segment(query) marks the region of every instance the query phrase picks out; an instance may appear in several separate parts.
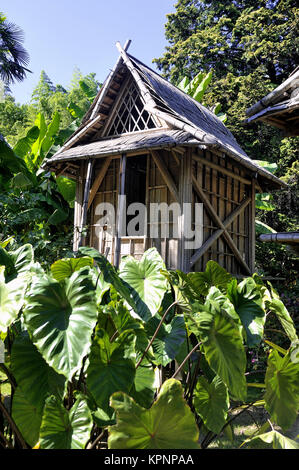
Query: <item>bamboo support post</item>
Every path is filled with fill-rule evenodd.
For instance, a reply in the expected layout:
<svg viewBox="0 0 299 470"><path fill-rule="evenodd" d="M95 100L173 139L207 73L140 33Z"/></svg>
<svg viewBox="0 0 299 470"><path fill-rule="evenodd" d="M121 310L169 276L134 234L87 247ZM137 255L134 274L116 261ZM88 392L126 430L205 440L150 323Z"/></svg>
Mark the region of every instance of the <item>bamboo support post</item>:
<svg viewBox="0 0 299 470"><path fill-rule="evenodd" d="M122 154L120 162L119 179L119 189L118 206L117 225L115 241L115 266L118 268L120 260L121 242L121 237L123 234L123 225L124 215L126 208L124 205L125 201L124 202L125 189L126 167L126 161L127 159L126 154Z"/></svg>

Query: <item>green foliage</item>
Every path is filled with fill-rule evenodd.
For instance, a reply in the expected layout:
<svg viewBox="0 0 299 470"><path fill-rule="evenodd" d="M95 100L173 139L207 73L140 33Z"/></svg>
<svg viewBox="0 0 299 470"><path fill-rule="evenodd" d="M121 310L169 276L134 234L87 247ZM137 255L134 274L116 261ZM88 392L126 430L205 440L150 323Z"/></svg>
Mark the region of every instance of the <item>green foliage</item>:
<svg viewBox="0 0 299 470"><path fill-rule="evenodd" d="M286 353L285 357L281 357L277 351L273 350L269 356L268 361L268 366L265 381L266 379L266 391L265 396L266 408L273 420L284 430L286 430L290 428L296 419L299 405L299 361L293 362L290 353Z"/></svg>
<svg viewBox="0 0 299 470"><path fill-rule="evenodd" d="M210 384L205 377L201 375L198 379L194 393L193 403L196 411L203 420L205 426L210 430L217 434L220 433L226 422L229 408L229 398L227 388L218 376L215 377Z"/></svg>
<svg viewBox="0 0 299 470"><path fill-rule="evenodd" d="M92 417L86 401L83 397L78 397L70 411L67 411L59 401L54 396L47 399L43 414L40 430L40 445L42 449L82 449L88 441L92 427Z"/></svg>
<svg viewBox="0 0 299 470"><path fill-rule="evenodd" d="M125 257L122 261L120 267L120 277L128 286L136 306L136 312L142 320L147 321L158 311L167 288L167 281L161 272L165 267L164 263L155 249L149 249L139 263L132 257Z"/></svg>
<svg viewBox="0 0 299 470"><path fill-rule="evenodd" d="M117 425L111 427L108 442L109 449L193 449L200 448L197 443L198 437L198 432L193 415L183 399L183 390L181 384L175 380L171 379L165 381L155 402L152 407L148 410L142 408L129 397L122 393L117 393L112 396L111 405L116 410L117 416Z"/></svg>
<svg viewBox="0 0 299 470"><path fill-rule="evenodd" d="M266 443L271 443L273 447L273 449L299 449L299 444L295 441L284 436L280 433L277 431L270 431L270 432L258 435L249 440L245 441L248 445L249 447L253 446L258 439L259 439Z"/></svg>
<svg viewBox="0 0 299 470"><path fill-rule="evenodd" d="M80 363L85 355L89 352L91 341L91 334L96 322L97 315L93 285L91 279L88 268L83 267L80 271L76 271L70 278L60 283L46 276L34 280L29 294L30 302L27 301L24 311L25 322L33 342L46 361L55 371L64 375L69 381L80 367Z"/></svg>
<svg viewBox="0 0 299 470"><path fill-rule="evenodd" d="M168 271L156 249L147 250L140 261L124 258L118 271L94 248L82 247L76 257L59 259L44 271L34 260L32 247L28 244L9 252L9 238L0 248L0 326L7 353L3 370L13 390L11 418L15 426L6 420L1 432L10 446L15 442L23 447L39 447L43 449L70 449L103 446L100 437L110 449L121 448L170 449L199 448L199 424L201 428L201 447L205 448L227 428L233 440L230 423L251 402L254 388L256 397L269 413L272 426L279 425L286 431L295 422L299 408L299 378L298 340L293 320L275 290L256 276L239 282L212 261L204 273L188 273ZM246 353L263 344L270 348L265 372L246 381L246 370L250 376ZM289 339L285 349L274 343L264 327L266 312L276 315ZM296 445L283 436L266 433L265 441L272 443L274 447ZM266 429L262 426L259 433L243 444L250 446L258 439L263 440ZM144 280L150 285L152 296L146 294ZM150 315L142 317L140 304Z"/></svg>
<svg viewBox="0 0 299 470"><path fill-rule="evenodd" d="M87 372L87 384L97 404L97 406L107 412L109 407L109 399L112 394L117 391L129 392L133 384L135 376L135 336L129 331L124 332L111 344L108 334L100 328L96 333L93 343L90 356L90 363Z"/></svg>
<svg viewBox="0 0 299 470"><path fill-rule="evenodd" d="M165 26L165 36L168 43L162 56L154 61L165 76L188 92L188 86L197 77L198 81L208 72L213 71L213 79L206 90L204 96L205 105L211 109L219 102L227 117L226 125L249 156L271 171L276 170L276 176L280 177L288 183L289 187L269 195L257 195L257 234L298 230L298 174L298 137L290 137L284 138L279 129L259 122L245 125L246 110L282 83L294 70L298 63L297 37L298 12L297 3L293 0L276 0L272 3L261 0L247 0L240 2L216 1L178 0L172 13L168 14ZM278 285L293 304L298 296L298 255L283 245L260 242L257 236L256 251L256 267L259 273L271 277L286 278Z"/></svg>

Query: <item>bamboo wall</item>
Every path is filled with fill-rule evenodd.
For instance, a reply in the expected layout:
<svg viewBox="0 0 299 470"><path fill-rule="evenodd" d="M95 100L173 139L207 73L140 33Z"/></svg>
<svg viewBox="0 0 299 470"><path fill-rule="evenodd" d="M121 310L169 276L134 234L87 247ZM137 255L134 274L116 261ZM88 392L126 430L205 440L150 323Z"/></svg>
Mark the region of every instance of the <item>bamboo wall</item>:
<svg viewBox="0 0 299 470"><path fill-rule="evenodd" d="M157 151L155 159L149 151L146 156L146 177L145 200L148 211L150 203L165 203L169 205L177 201L181 203L190 201L193 205L194 214L194 204L202 202L201 198L192 185L192 174L219 218L222 222L247 198L252 197L252 185L243 168L231 163L217 154L206 151L186 149L185 154L179 154L164 150ZM131 254L139 260L145 250L154 246L158 249L169 269L177 269L199 271L203 271L208 260L214 260L230 272L234 274L247 274L235 254L227 243L225 237L220 236L190 268L190 260L196 250L183 250L183 240L179 229L179 237L173 237L174 219L169 222L169 238L161 238L161 220L158 224L159 236L154 238L150 238L150 221L147 222L144 236L132 238L127 237L121 238L121 256ZM82 243L89 244L108 256L109 261L114 263L115 253L115 227L108 227L105 231L98 226L99 217L96 213L96 206L102 202L110 202L116 209L119 190L119 158L114 157L111 161L106 174L96 193L88 213L89 237ZM254 238L253 205L249 203L227 228L227 233L231 238L242 259L252 270L254 254L253 242ZM201 230L202 242L206 242L219 227L204 204L202 222L196 229ZM77 200L75 208L75 226L79 224L80 218L79 214L84 184L84 177L77 187ZM93 177L94 181L103 164L103 159L97 159L94 164ZM81 164L81 174L86 174L86 163ZM224 169L226 175L218 171L215 165ZM162 161L164 168L160 166Z"/></svg>

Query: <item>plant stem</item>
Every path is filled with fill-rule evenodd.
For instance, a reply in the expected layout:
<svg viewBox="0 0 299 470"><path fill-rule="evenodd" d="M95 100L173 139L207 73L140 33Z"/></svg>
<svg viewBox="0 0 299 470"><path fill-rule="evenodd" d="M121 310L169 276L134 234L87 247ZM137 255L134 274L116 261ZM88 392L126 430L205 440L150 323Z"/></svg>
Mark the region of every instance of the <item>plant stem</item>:
<svg viewBox="0 0 299 470"><path fill-rule="evenodd" d="M13 376L7 368L3 363L0 363L0 367L6 375L10 383L13 388L14 389L15 389L17 384Z"/></svg>
<svg viewBox="0 0 299 470"><path fill-rule="evenodd" d="M23 449L27 449L28 448L18 428L10 415L1 401L0 402L0 408L9 423L11 428L19 441Z"/></svg>
<svg viewBox="0 0 299 470"><path fill-rule="evenodd" d="M136 366L136 370L138 368L144 358L146 354L150 348L158 333L161 327L161 326L165 319L167 314L172 307L179 302L177 301L175 301L169 306L163 315L159 324L153 336L150 341L141 358L138 362Z"/></svg>
<svg viewBox="0 0 299 470"><path fill-rule="evenodd" d="M203 342L199 342L188 354L180 365L178 369L175 372L171 378L175 378L176 376L181 370L189 358L193 353L202 343Z"/></svg>
<svg viewBox="0 0 299 470"><path fill-rule="evenodd" d="M196 379L199 371L201 358L201 354L200 354L192 376L189 385L189 387L186 394L186 399L188 398L189 405L191 405L192 401L193 392L196 384Z"/></svg>
<svg viewBox="0 0 299 470"><path fill-rule="evenodd" d="M11 449L12 447L10 443L6 438L2 432L0 430L0 436L2 440L3 440L7 447ZM3 446L4 448L6 447L4 446Z"/></svg>
<svg viewBox="0 0 299 470"><path fill-rule="evenodd" d="M95 448L98 443L104 435L106 430L105 428L102 432L95 440L91 445L90 448L91 449Z"/></svg>

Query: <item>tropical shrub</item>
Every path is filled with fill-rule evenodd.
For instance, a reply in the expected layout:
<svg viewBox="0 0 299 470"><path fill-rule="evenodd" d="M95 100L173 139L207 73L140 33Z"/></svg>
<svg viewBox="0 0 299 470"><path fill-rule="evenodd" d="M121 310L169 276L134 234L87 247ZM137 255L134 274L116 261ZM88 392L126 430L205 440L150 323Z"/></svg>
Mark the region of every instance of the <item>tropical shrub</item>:
<svg viewBox="0 0 299 470"><path fill-rule="evenodd" d="M255 275L239 282L213 261L208 262L205 272L185 274L179 271L167 271L162 259L154 247L146 251L139 262L129 256L123 258L118 271L94 248L83 247L69 258L59 259L45 270L35 261L32 246L27 244L11 252L7 239L0 248L0 333L5 345L5 362L0 365L3 381L10 386L11 394L0 400L0 445L5 448L79 449L86 448L133 449L193 449L206 448L224 431L231 431L232 420L251 406L264 407L268 414L260 429L243 445L249 447L259 440L278 448L299 448L299 444L283 435L295 422L299 406L299 342L291 316L275 290ZM262 344L269 346L265 370L260 372L258 383L248 370L249 353ZM274 344L266 328L267 317L276 316L289 342L286 349Z"/></svg>

